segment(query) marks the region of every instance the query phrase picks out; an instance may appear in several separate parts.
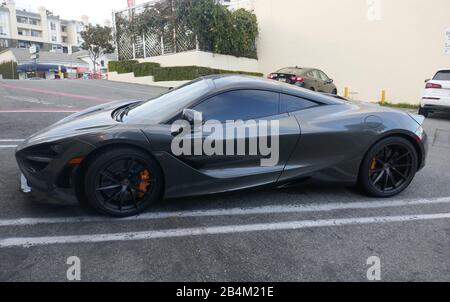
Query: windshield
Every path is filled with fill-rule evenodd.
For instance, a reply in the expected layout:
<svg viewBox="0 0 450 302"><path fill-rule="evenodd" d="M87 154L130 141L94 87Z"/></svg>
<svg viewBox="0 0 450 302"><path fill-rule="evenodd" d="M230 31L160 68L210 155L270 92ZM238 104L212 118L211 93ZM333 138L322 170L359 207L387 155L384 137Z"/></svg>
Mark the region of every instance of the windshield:
<svg viewBox="0 0 450 302"><path fill-rule="evenodd" d="M437 73L433 79L433 80L442 81L450 81L450 70L445 70L447 71L441 71Z"/></svg>
<svg viewBox="0 0 450 302"><path fill-rule="evenodd" d="M201 79L197 79L167 93L155 99L150 100L143 103L139 106L130 110L123 118L123 122L131 122L137 124L158 124L167 121L178 113L185 109L196 99L207 93L210 89L210 87L207 80Z"/></svg>

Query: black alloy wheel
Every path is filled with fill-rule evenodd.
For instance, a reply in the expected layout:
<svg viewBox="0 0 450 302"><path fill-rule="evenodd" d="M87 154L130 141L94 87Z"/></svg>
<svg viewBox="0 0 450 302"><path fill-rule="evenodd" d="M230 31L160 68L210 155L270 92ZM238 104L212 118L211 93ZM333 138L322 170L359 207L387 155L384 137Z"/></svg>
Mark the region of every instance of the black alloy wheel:
<svg viewBox="0 0 450 302"><path fill-rule="evenodd" d="M374 146L369 153L364 161L360 175L360 182L363 188L367 192L371 195L378 197L389 197L397 195L406 189L413 180L418 168L418 156L415 147L406 139L399 137L393 137L382 141Z"/></svg>
<svg viewBox="0 0 450 302"><path fill-rule="evenodd" d="M101 213L119 217L124 217L139 214L160 198L161 194L161 183L162 175L158 166L146 153L139 150L119 148L102 154L94 160L87 170L85 182L85 193L88 200L92 207Z"/></svg>

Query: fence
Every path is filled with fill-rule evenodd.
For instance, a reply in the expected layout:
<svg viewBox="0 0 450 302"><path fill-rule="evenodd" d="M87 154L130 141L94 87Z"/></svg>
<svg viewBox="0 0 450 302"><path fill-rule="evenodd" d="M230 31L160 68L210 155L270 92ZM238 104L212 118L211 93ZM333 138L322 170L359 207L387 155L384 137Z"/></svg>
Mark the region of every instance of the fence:
<svg viewBox="0 0 450 302"><path fill-rule="evenodd" d="M201 50L210 51L205 47L201 47L197 41L196 36L189 30L185 26L174 24L169 21L159 33L149 30L139 34L132 30L132 22L142 14L146 8L152 8L159 1L155 0L148 3L136 6L125 10L114 12L114 28L115 36L118 52L119 60L126 60L144 58L189 51L194 50Z"/></svg>

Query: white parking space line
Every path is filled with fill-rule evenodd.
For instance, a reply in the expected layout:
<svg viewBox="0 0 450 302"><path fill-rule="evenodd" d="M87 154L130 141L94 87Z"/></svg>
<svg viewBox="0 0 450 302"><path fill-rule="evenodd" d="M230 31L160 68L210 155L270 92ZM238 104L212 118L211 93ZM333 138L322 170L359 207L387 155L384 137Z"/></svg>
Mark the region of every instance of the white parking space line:
<svg viewBox="0 0 450 302"><path fill-rule="evenodd" d="M59 244L92 243L131 241L139 241L155 239L172 238L213 235L275 231L290 231L310 228L347 226L358 225L379 224L413 222L421 221L450 219L450 213L408 216L376 217L353 218L345 219L319 220L312 220L244 225L218 226L194 228L183 229L161 230L141 232L109 234L100 234L69 236L40 237L28 238L9 238L0 240L0 248L22 247L27 248L35 246L41 246Z"/></svg>
<svg viewBox="0 0 450 302"><path fill-rule="evenodd" d="M82 223L137 221L176 218L213 217L228 216L262 215L267 214L289 214L313 212L327 212L339 210L376 209L439 204L446 204L450 203L450 197L446 198L425 199L409 200L394 200L366 202L344 203L310 204L289 206L268 206L249 208L216 209L208 210L168 212L150 213L143 214L139 216L119 219L115 218L101 217L72 217L38 218L24 218L0 220L0 227L27 226L51 224Z"/></svg>
<svg viewBox="0 0 450 302"><path fill-rule="evenodd" d="M4 143L13 142L22 142L26 140L23 139L0 139L0 143L6 142Z"/></svg>
<svg viewBox="0 0 450 302"><path fill-rule="evenodd" d="M18 147L19 146L15 144L25 141L24 139L0 139L0 149L10 149ZM11 143L15 143L14 145Z"/></svg>

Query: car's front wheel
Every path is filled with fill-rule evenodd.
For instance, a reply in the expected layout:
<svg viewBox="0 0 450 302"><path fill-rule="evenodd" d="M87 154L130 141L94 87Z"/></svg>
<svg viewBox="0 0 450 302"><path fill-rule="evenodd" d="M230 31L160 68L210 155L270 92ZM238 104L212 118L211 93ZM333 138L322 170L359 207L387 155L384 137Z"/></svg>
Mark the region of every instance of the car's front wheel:
<svg viewBox="0 0 450 302"><path fill-rule="evenodd" d="M146 209L153 203L159 200L162 192L162 174L158 165L148 154L140 150L131 148L117 148L100 154L95 158L91 160L86 170L84 186L85 192L85 196L89 204L97 211L101 213L117 217L124 217L136 215L142 212Z"/></svg>
<svg viewBox="0 0 450 302"><path fill-rule="evenodd" d="M408 140L401 137L391 137L381 141L371 148L364 160L361 167L359 178L360 185L365 192L372 196L385 198L394 196L404 191L410 184L414 178L418 167L418 155L416 149Z"/></svg>

